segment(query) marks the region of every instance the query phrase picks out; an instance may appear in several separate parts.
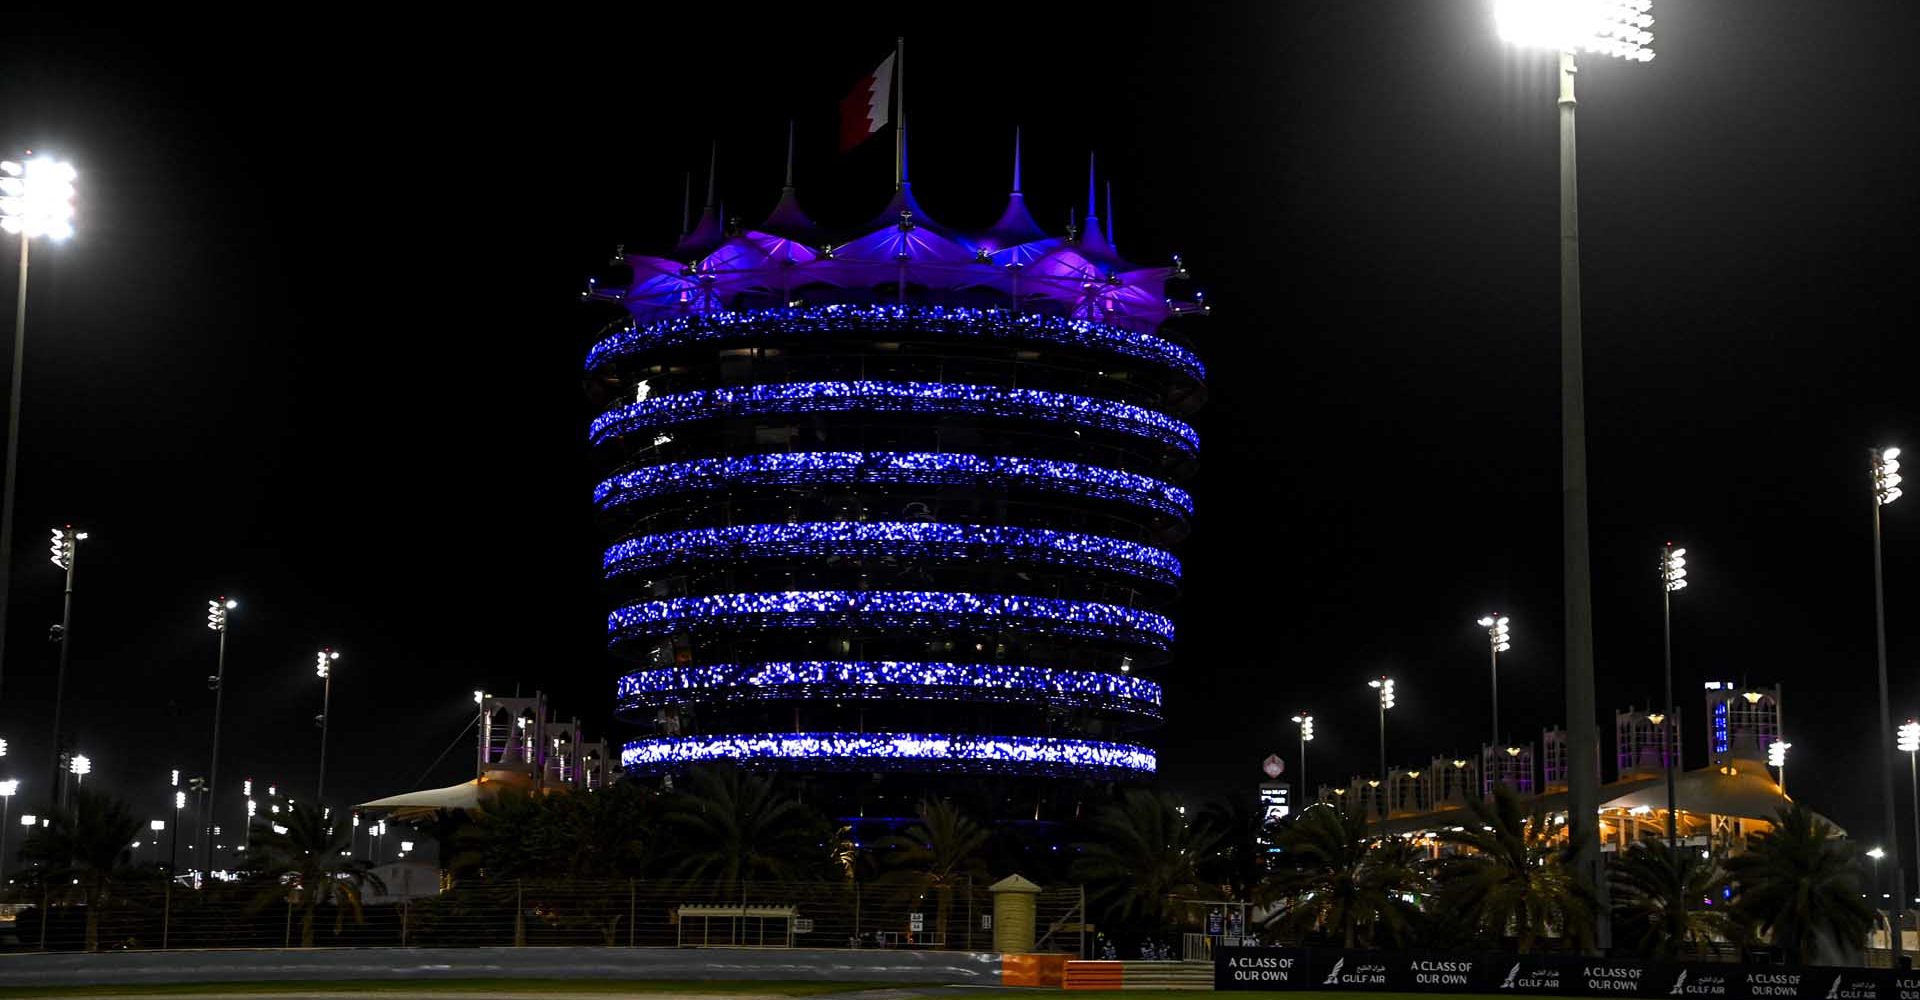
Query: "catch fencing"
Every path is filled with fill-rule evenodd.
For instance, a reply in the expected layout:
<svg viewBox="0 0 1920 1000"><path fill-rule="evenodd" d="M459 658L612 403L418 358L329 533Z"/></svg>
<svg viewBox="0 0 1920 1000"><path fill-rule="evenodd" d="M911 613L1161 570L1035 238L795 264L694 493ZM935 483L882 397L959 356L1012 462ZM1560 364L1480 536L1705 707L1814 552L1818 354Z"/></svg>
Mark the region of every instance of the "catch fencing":
<svg viewBox="0 0 1920 1000"><path fill-rule="evenodd" d="M983 883L960 884L947 889L872 882L755 882L731 886L663 880L459 880L442 892L351 908L326 901L309 909L298 896L276 887L235 883L196 889L162 883L116 886L91 906L76 887L67 895L44 886L16 889L0 907L0 947L12 950L132 950L210 948L371 947L595 946L602 947L787 947L814 948L897 948L993 951L992 898ZM1084 894L1079 886L1045 888L1036 899L1037 950L1084 955L1092 948L1093 930L1082 918Z"/></svg>

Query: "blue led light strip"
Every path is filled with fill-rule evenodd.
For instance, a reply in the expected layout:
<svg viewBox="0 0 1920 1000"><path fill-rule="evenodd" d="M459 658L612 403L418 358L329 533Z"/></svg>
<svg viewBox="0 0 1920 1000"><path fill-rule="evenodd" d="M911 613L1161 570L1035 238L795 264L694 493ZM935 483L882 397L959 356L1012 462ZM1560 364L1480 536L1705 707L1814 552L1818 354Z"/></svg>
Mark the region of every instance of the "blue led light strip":
<svg viewBox="0 0 1920 1000"><path fill-rule="evenodd" d="M1040 390L1003 388L986 385L855 380L795 382L683 392L636 401L603 414L593 422L589 439L597 445L614 436L644 432L695 420L741 416L835 412L916 413L1011 417L1058 422L1135 435L1193 453L1199 446L1197 435L1188 424L1150 409L1093 397Z"/></svg>
<svg viewBox="0 0 1920 1000"><path fill-rule="evenodd" d="M610 640L665 634L686 628L781 629L864 626L889 629L960 628L1014 631L1137 643L1160 649L1169 648L1174 632L1172 621L1159 614L1103 603L1047 598L950 592L821 590L708 595L641 602L614 610L607 619Z"/></svg>
<svg viewBox="0 0 1920 1000"><path fill-rule="evenodd" d="M1151 477L1079 463L1039 459L930 452L783 452L728 458L706 458L641 467L614 476L595 487L595 500L605 511L676 492L724 489L741 486L813 486L833 484L1002 486L1024 488L1126 503L1180 518L1192 516L1192 499L1184 490Z"/></svg>
<svg viewBox="0 0 1920 1000"><path fill-rule="evenodd" d="M883 305L824 305L806 307L714 312L683 316L625 329L595 343L587 355L586 368L592 372L614 358L692 343L802 334L871 334L895 341L916 332L940 336L963 336L1019 342L1038 341L1110 352L1153 362L1202 380L1206 369L1192 352L1160 336L1084 320L998 310L956 307Z"/></svg>
<svg viewBox="0 0 1920 1000"><path fill-rule="evenodd" d="M789 661L665 668L635 672L619 678L616 695L623 708L741 699L802 699L837 698L1014 702L1042 702L1113 710L1159 718L1162 697L1160 685L1142 678L1094 671L1070 671L1018 665L905 661Z"/></svg>
<svg viewBox="0 0 1920 1000"><path fill-rule="evenodd" d="M850 556L920 559L981 559L1063 566L1123 573L1169 585L1177 584L1182 569L1179 560L1164 549L1093 535L1044 529L910 522L832 522L761 524L683 530L640 536L618 542L607 549L602 560L607 577L656 571L663 567L746 558Z"/></svg>
<svg viewBox="0 0 1920 1000"><path fill-rule="evenodd" d="M629 742L623 748L621 760L626 771L645 773L708 761L777 762L790 766L805 764L820 769L889 770L940 770L979 772L1145 776L1154 773L1158 765L1152 750L1136 745L1079 739L903 733L823 733L721 735L648 739Z"/></svg>

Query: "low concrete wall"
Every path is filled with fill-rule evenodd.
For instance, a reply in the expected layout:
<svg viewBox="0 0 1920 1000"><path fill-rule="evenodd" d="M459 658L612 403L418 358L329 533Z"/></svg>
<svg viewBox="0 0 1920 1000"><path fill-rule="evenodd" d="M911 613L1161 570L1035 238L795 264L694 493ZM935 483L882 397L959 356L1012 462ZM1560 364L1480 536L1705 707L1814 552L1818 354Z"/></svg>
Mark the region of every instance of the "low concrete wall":
<svg viewBox="0 0 1920 1000"><path fill-rule="evenodd" d="M333 982L352 980L501 978L603 980L802 980L994 986L1001 984L1001 957L993 953L891 950L588 948L555 948L220 950L26 954L0 955L0 986L105 985L278 981Z"/></svg>

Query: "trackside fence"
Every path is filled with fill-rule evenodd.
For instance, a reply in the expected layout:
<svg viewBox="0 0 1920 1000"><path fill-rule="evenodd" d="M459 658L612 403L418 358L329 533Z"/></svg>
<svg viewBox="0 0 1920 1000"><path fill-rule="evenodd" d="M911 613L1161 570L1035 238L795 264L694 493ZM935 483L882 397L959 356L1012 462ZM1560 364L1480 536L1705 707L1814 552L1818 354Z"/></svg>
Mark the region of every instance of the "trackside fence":
<svg viewBox="0 0 1920 1000"><path fill-rule="evenodd" d="M461 879L439 893L347 906L329 900L309 908L299 894L276 885L225 884L199 889L161 883L114 886L101 901L39 887L16 888L0 908L0 948L50 951L215 948L363 947L591 946L598 947L780 947L821 948L899 948L992 951L991 897L982 883L957 885L945 890L904 884L835 882L755 882L732 886L661 880L564 881ZM1041 950L1079 955L1093 937L1080 915L1083 895L1079 886L1045 888L1036 901Z"/></svg>

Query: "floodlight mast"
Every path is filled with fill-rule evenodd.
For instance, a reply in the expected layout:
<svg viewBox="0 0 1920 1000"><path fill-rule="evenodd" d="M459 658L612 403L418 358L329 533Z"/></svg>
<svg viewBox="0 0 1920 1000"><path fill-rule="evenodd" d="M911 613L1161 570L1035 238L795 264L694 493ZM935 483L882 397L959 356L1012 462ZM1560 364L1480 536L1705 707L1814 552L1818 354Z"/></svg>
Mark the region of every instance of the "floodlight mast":
<svg viewBox="0 0 1920 1000"><path fill-rule="evenodd" d="M1491 720L1489 745L1500 744L1498 702L1498 673L1499 653L1511 650L1509 619L1504 615L1490 614L1479 619L1477 623L1487 630L1489 638L1491 673Z"/></svg>
<svg viewBox="0 0 1920 1000"><path fill-rule="evenodd" d="M1900 447L1884 447L1870 451L1873 522L1873 559L1877 677L1882 738L1898 737L1892 721L1888 674L1888 660L1885 619L1882 510L1901 498ZM1887 895L1898 901L1904 892L1904 876L1897 832L1892 762L1882 743L1878 755L1882 788L1884 829L1892 862L1888 869L1893 881L1893 892ZM1889 916L1894 965L1898 969L1904 942L1898 928L1897 916ZM1878 869L1876 865L1876 887L1884 889L1878 882ZM1904 907L1895 907L1893 914L1901 913Z"/></svg>
<svg viewBox="0 0 1920 1000"><path fill-rule="evenodd" d="M1499 36L1516 45L1559 52L1561 345L1563 550L1568 789L1567 824L1573 863L1596 895L1596 948L1603 953L1611 944L1608 892L1598 841L1598 733L1593 654L1582 333L1581 329L1575 97L1576 51L1643 62L1653 59L1651 0L1494 0L1493 11Z"/></svg>
<svg viewBox="0 0 1920 1000"><path fill-rule="evenodd" d="M1299 772L1298 779L1303 797L1308 792L1307 775L1306 745L1315 738L1315 728L1314 717L1306 712L1300 712L1290 718L1299 728Z"/></svg>
<svg viewBox="0 0 1920 1000"><path fill-rule="evenodd" d="M1920 761L1915 756L1920 753L1920 720L1910 719L1898 729L1897 748L1909 755L1910 769L1910 778L1914 795L1913 804L1913 814L1916 843L1916 851L1920 851ZM1916 882L1920 884L1920 865L1916 865ZM1920 886L1917 885L1916 900L1920 900Z"/></svg>
<svg viewBox="0 0 1920 1000"><path fill-rule="evenodd" d="M25 352L30 242L41 237L57 242L72 236L76 172L71 164L46 156L29 154L23 161L0 160L0 230L20 237L17 298L8 413L4 479L0 484L0 604L0 677L4 676L6 622L9 601L21 407Z"/></svg>
<svg viewBox="0 0 1920 1000"><path fill-rule="evenodd" d="M1672 618L1672 595L1688 586L1684 548L1676 548L1670 540L1662 547L1659 569L1663 591L1663 620L1664 704L1661 711L1664 718L1659 722L1662 758L1667 792L1667 834L1670 850L1678 851L1677 824L1677 762L1674 758L1680 751L1677 741L1672 738L1673 729L1666 720L1677 719L1678 708L1673 693Z"/></svg>

